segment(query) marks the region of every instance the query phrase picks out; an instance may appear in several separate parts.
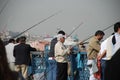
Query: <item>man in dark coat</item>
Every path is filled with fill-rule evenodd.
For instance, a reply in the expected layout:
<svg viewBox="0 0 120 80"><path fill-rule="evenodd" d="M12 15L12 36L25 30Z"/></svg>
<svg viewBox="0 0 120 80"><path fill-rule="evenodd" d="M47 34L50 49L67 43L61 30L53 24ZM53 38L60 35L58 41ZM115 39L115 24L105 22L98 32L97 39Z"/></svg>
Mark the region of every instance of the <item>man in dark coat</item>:
<svg viewBox="0 0 120 80"><path fill-rule="evenodd" d="M25 44L26 40L26 36L25 38L24 36L20 38L20 44L19 44L14 47L14 51L15 63L15 71L20 72L21 72L23 77L24 77L26 80L28 76L27 75L28 66L30 63L30 51L36 51L36 49L31 47L29 46L31 45Z"/></svg>

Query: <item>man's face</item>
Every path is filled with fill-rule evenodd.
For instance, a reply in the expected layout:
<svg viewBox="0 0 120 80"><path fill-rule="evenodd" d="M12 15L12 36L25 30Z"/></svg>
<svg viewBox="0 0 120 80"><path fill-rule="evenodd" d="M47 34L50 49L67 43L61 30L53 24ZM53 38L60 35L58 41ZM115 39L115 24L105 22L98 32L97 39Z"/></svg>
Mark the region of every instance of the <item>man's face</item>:
<svg viewBox="0 0 120 80"><path fill-rule="evenodd" d="M120 35L120 28L118 28L118 32Z"/></svg>
<svg viewBox="0 0 120 80"><path fill-rule="evenodd" d="M60 37L60 40L63 44L65 40L65 39L63 36L61 39Z"/></svg>
<svg viewBox="0 0 120 80"><path fill-rule="evenodd" d="M99 41L103 39L104 35L98 35L98 39Z"/></svg>

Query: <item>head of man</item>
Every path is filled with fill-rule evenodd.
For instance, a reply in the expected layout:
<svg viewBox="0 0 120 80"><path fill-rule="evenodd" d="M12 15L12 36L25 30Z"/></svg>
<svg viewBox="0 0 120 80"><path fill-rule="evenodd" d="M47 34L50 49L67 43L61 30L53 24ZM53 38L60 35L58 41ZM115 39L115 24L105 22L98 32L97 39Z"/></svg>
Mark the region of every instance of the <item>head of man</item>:
<svg viewBox="0 0 120 80"><path fill-rule="evenodd" d="M105 34L103 31L99 30L97 31L96 31L95 35L96 37L99 41L102 40Z"/></svg>
<svg viewBox="0 0 120 80"><path fill-rule="evenodd" d="M61 30L56 34L60 34L65 35L65 32L62 30Z"/></svg>
<svg viewBox="0 0 120 80"><path fill-rule="evenodd" d="M16 43L19 43L20 42L20 38L17 38L16 41Z"/></svg>
<svg viewBox="0 0 120 80"><path fill-rule="evenodd" d="M65 40L65 36L61 34L60 34L57 36L57 40L63 43L64 43Z"/></svg>
<svg viewBox="0 0 120 80"><path fill-rule="evenodd" d="M118 22L114 24L114 31L115 33L119 33L120 35L120 22Z"/></svg>
<svg viewBox="0 0 120 80"><path fill-rule="evenodd" d="M9 39L9 41L7 42L11 43L15 43L15 40L13 39Z"/></svg>
<svg viewBox="0 0 120 80"><path fill-rule="evenodd" d="M20 43L25 43L26 42L26 38L27 37L23 36L19 38Z"/></svg>

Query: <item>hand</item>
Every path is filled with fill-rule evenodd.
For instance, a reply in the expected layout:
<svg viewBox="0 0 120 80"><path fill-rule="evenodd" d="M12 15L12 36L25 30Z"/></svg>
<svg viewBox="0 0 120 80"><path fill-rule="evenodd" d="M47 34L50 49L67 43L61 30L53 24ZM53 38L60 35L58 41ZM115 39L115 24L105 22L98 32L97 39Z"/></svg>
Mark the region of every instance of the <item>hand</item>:
<svg viewBox="0 0 120 80"><path fill-rule="evenodd" d="M101 60L101 56L99 54L97 57L97 60Z"/></svg>
<svg viewBox="0 0 120 80"><path fill-rule="evenodd" d="M83 41L79 41L78 43L79 45L83 45Z"/></svg>
<svg viewBox="0 0 120 80"><path fill-rule="evenodd" d="M68 46L69 50L73 49L72 48L72 46Z"/></svg>

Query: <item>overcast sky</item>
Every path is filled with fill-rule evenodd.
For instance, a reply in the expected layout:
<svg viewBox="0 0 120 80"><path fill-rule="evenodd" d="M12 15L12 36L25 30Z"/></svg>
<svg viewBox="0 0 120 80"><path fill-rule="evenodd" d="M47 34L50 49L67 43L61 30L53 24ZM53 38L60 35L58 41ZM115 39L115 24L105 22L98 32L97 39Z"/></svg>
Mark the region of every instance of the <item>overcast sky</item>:
<svg viewBox="0 0 120 80"><path fill-rule="evenodd" d="M72 35L78 34L80 40L82 40L90 36L95 33L95 31L100 29L101 30L117 22L118 21L120 21L120 0L4 0L0 0L0 11L1 11L7 1L8 1L8 3L0 15L0 31L4 30L4 26L8 30L17 32L21 32L37 23L55 13L61 10L62 10L62 12L55 16L40 24L34 28L28 31L31 35L44 35L46 34L55 35L58 27L62 29L68 34L76 27L82 22L83 22L83 26L82 24L79 29L75 31ZM113 26L112 28L106 31L106 37L110 35L113 31Z"/></svg>

